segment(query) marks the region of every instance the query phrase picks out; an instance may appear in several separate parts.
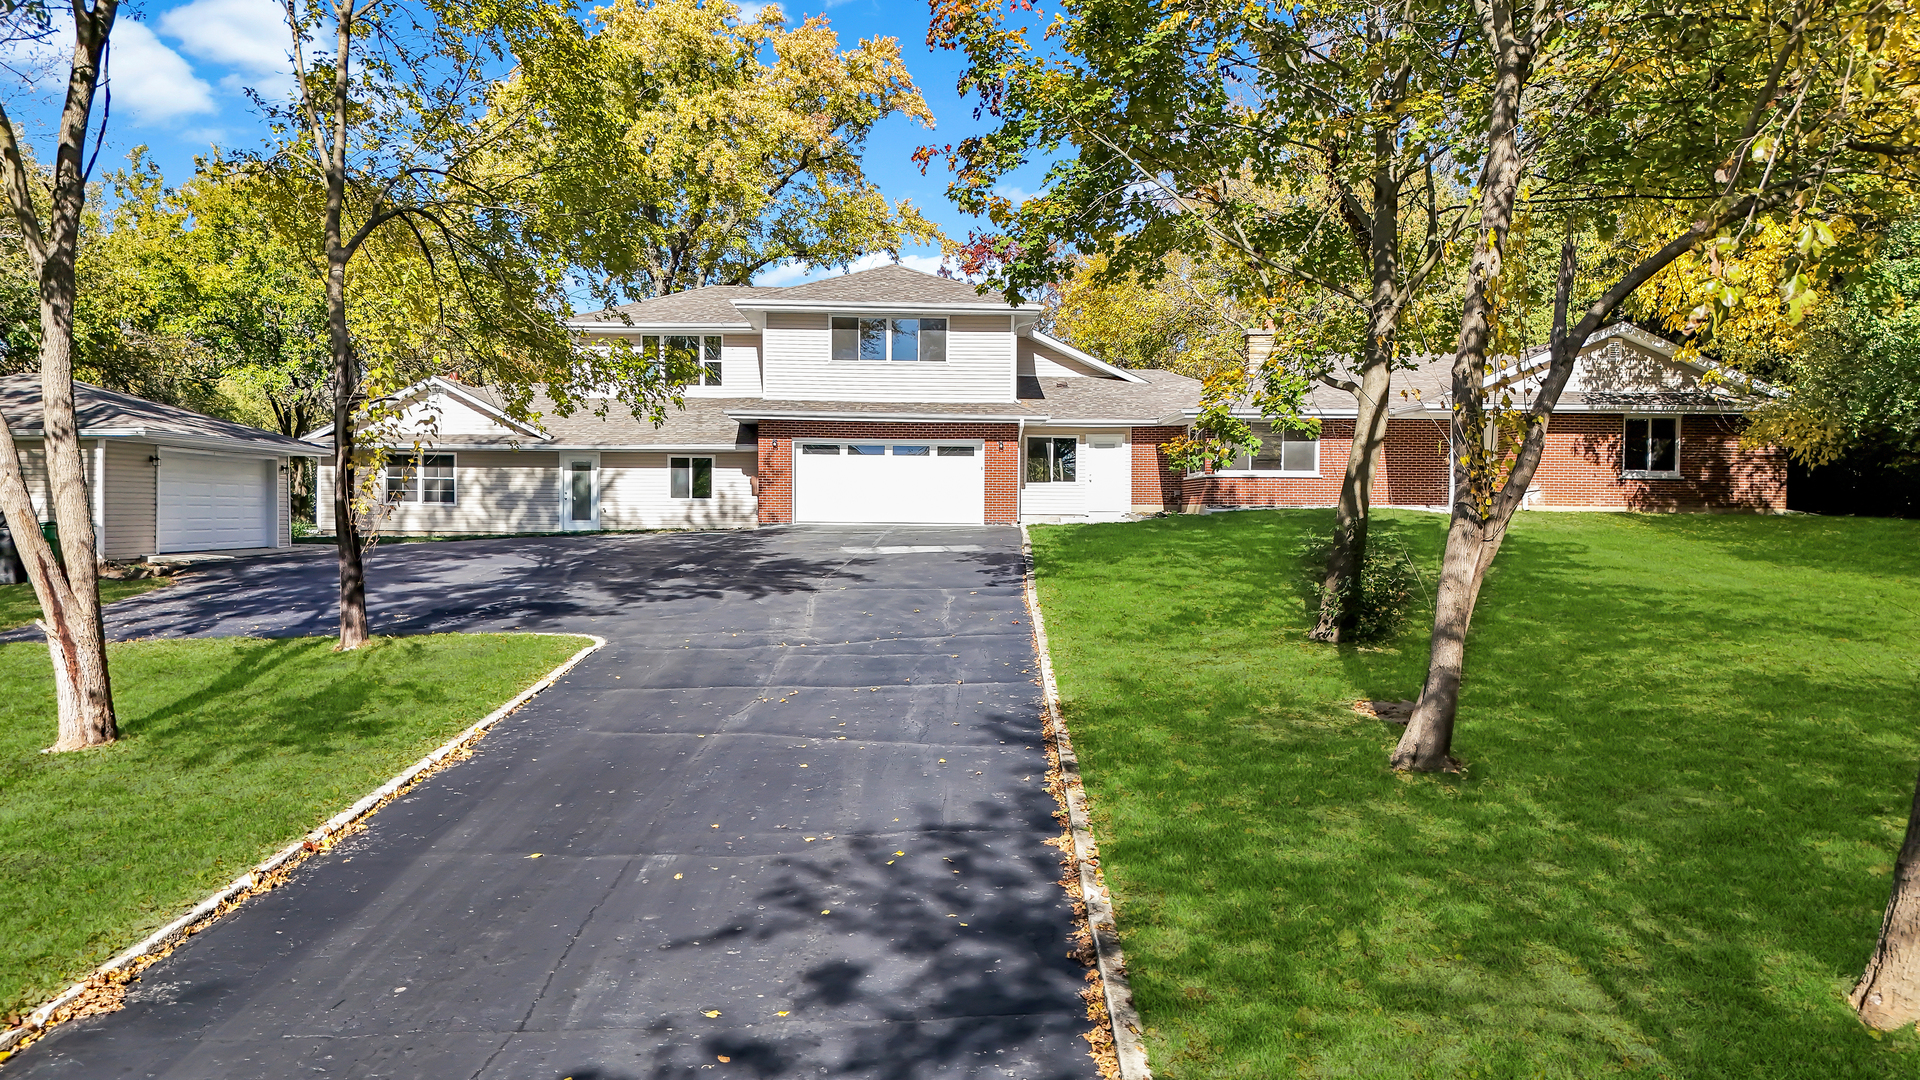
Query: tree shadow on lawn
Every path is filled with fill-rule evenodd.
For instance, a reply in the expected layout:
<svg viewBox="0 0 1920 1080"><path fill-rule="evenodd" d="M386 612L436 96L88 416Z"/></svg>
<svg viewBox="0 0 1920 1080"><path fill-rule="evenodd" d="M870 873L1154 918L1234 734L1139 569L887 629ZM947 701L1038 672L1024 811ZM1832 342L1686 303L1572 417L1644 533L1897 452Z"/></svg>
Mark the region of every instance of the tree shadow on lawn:
<svg viewBox="0 0 1920 1080"><path fill-rule="evenodd" d="M1390 650L1309 650L1290 641L1293 615L1230 599L1247 656L1227 661L1195 649L1082 674L1071 722L1087 769L1140 1002L1162 1064L1185 1075L1466 1075L1911 1076L1920 1048L1910 1033L1879 1043L1864 1034L1841 998L1872 946L1911 776L1913 747L1901 723L1920 703L1901 657L1847 636L1844 611L1866 599L1840 575L1807 575L1799 555L1745 572L1737 589L1715 580L1714 550L1674 529L1658 547L1615 525L1524 520L1509 540L1476 615L1457 748L1475 764L1465 781L1394 777L1384 763L1399 731L1325 705L1384 682L1411 697L1425 668L1424 627ZM1139 608L1206 611L1205 582L1171 574ZM1091 626L1063 613L1056 634L1090 657L1089 634L1134 646L1135 629ZM1887 636L1911 641L1918 626L1904 614Z"/></svg>

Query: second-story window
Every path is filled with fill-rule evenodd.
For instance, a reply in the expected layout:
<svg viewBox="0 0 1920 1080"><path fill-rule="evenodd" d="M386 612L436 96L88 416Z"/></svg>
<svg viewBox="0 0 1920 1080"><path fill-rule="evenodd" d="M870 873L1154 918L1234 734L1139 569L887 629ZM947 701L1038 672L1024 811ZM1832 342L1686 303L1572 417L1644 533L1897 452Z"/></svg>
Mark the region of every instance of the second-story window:
<svg viewBox="0 0 1920 1080"><path fill-rule="evenodd" d="M836 316L832 318L832 358L837 361L945 362L947 356L946 343L948 326L946 318L883 318Z"/></svg>
<svg viewBox="0 0 1920 1080"><path fill-rule="evenodd" d="M718 335L646 335L641 338L640 351L643 356L655 361L671 365L670 370L692 372L684 385L717 387L722 385L722 337Z"/></svg>

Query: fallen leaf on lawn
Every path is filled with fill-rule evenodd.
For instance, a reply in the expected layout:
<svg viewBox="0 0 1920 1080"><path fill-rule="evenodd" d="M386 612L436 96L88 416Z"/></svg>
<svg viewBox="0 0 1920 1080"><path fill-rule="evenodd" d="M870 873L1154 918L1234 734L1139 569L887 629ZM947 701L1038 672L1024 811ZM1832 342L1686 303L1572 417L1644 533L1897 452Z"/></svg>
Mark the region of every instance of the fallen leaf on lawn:
<svg viewBox="0 0 1920 1080"><path fill-rule="evenodd" d="M709 1018L717 1018L723 1014L718 1010L712 1010L710 1011L706 1011L702 1014Z"/></svg>

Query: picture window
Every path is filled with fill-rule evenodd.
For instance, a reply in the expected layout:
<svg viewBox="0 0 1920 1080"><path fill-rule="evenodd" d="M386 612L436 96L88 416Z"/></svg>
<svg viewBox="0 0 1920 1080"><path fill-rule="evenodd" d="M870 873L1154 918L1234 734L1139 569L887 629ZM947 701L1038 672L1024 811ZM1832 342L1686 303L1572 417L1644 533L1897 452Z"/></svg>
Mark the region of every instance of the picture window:
<svg viewBox="0 0 1920 1080"><path fill-rule="evenodd" d="M1275 430L1270 428L1263 431L1256 429L1262 445L1257 453L1240 455L1234 467L1243 471L1306 475L1318 475L1318 436L1311 432L1282 428Z"/></svg>
<svg viewBox="0 0 1920 1080"><path fill-rule="evenodd" d="M839 361L941 362L946 360L948 323L945 318L891 318L836 316L831 318L832 358Z"/></svg>
<svg viewBox="0 0 1920 1080"><path fill-rule="evenodd" d="M704 500L712 497L713 458L707 457L671 457L670 462L670 498Z"/></svg>

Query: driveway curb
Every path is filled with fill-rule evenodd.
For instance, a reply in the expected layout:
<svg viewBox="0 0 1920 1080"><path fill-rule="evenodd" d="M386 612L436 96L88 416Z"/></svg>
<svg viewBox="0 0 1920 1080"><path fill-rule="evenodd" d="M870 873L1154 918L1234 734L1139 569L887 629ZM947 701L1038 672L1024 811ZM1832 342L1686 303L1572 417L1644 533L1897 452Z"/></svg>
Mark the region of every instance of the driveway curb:
<svg viewBox="0 0 1920 1080"><path fill-rule="evenodd" d="M117 1002L121 989L142 969L171 952L181 941L206 927L251 896L275 886L308 855L326 850L340 837L421 778L465 756L459 752L571 670L578 663L607 644L606 639L592 634L559 633L534 635L585 638L591 642L538 681L312 831L271 856L197 904L190 911L98 967L95 971L28 1014L19 1025L0 1032L0 1063L62 1021L113 1008L87 1009L83 997L103 991Z"/></svg>
<svg viewBox="0 0 1920 1080"><path fill-rule="evenodd" d="M1058 755L1074 857L1076 863L1121 1078L1125 1080L1152 1080L1140 1023L1121 951L1111 899L1098 866L1098 848L1091 831L1083 783L1062 712L1038 595L1030 536L1026 524L1021 525L1025 596L1041 671L1046 712Z"/></svg>

